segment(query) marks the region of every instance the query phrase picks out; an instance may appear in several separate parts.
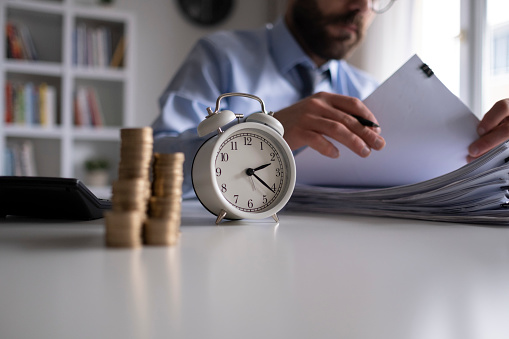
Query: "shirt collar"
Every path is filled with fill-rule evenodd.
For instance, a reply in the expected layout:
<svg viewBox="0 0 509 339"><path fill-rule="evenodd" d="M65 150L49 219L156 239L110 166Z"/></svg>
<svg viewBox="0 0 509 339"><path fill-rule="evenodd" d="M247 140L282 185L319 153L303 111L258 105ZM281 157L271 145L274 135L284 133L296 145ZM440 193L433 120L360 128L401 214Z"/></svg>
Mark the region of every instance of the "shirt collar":
<svg viewBox="0 0 509 339"><path fill-rule="evenodd" d="M282 74L286 74L287 72L298 64L308 64L311 68L314 65L312 61L302 49L289 30L284 22L283 18L279 18L277 22L272 26L268 27L268 31L270 44L270 49L272 57Z"/></svg>

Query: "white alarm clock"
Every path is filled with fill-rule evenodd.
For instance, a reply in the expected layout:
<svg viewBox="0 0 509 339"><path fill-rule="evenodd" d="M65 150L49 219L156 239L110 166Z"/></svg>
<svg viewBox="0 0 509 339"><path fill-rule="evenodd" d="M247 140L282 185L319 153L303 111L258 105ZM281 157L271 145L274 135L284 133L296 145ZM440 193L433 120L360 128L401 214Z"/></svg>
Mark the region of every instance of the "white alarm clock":
<svg viewBox="0 0 509 339"><path fill-rule="evenodd" d="M202 205L217 217L216 225L223 219L259 219L271 216L278 222L277 213L286 205L294 190L296 178L296 166L291 149L283 138L284 129L281 123L273 117L273 112L266 112L264 103L261 99L253 95L241 93L226 93L217 98L215 111L207 107L208 117L198 125L198 136L204 136L217 130L217 134L205 141L194 157L192 168L192 181L195 192ZM262 112L250 114L242 123L243 114L236 114L228 110L219 111L221 99L231 96L241 96L260 101ZM220 128L236 119L240 122L224 131Z"/></svg>

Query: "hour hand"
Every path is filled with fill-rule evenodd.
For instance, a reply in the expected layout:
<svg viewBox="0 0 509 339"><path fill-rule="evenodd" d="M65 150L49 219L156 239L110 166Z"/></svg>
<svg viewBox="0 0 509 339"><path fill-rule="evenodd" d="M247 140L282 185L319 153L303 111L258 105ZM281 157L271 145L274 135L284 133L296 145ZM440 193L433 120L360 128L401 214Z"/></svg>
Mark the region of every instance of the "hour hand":
<svg viewBox="0 0 509 339"><path fill-rule="evenodd" d="M271 165L271 163L266 163L268 164L265 164L253 169L253 172L255 172L264 168L269 167L267 166Z"/></svg>

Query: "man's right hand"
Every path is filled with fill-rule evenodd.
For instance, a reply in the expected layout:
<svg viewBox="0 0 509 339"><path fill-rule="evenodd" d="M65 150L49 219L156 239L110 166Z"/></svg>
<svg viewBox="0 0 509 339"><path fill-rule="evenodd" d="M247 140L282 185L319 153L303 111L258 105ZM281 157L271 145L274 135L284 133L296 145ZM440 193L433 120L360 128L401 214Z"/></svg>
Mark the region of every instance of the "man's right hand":
<svg viewBox="0 0 509 339"><path fill-rule="evenodd" d="M380 135L380 128L365 127L351 115L356 115L377 123L376 118L360 99L324 92L319 92L275 113L274 117L280 121L285 129L284 138L293 151L307 145L326 156L334 158L339 157L339 151L325 136L329 137L344 145L360 156L368 157L372 149L381 150L385 145L385 141Z"/></svg>

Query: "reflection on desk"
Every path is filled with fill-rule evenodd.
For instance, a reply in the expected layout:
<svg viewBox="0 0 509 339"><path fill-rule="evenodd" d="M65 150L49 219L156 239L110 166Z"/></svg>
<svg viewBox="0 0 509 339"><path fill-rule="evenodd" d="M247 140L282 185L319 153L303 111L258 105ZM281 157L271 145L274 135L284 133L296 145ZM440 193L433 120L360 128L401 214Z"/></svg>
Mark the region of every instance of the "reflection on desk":
<svg viewBox="0 0 509 339"><path fill-rule="evenodd" d="M207 212L194 200L183 204L182 238L176 247L145 247L136 250L106 248L103 243L104 229L102 220L82 222L45 221L11 218L0 221L0 338L349 338L505 338L509 338L509 229L493 227L342 215L326 216L303 213L281 213L279 226L271 218L252 221L232 221L214 225L215 217Z"/></svg>

